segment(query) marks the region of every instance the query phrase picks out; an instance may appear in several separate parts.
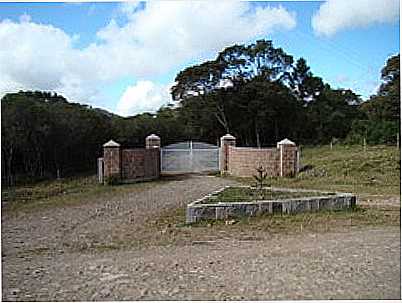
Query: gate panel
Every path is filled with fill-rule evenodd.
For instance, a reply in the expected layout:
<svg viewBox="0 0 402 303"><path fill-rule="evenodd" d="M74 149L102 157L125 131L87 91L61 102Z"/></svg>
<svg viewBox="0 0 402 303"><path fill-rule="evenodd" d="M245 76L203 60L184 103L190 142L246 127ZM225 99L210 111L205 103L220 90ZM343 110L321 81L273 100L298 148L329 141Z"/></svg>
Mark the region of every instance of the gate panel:
<svg viewBox="0 0 402 303"><path fill-rule="evenodd" d="M192 166L193 172L212 171L217 170L219 169L219 165L218 161L219 157L219 149L198 149L193 151Z"/></svg>
<svg viewBox="0 0 402 303"><path fill-rule="evenodd" d="M170 145L161 149L161 172L176 172L180 173L185 172L195 172L214 171L219 170L219 147L210 144L199 142L190 142L183 142Z"/></svg>
<svg viewBox="0 0 402 303"><path fill-rule="evenodd" d="M161 149L161 171L166 172L187 172L191 171L191 167L190 150L169 150Z"/></svg>

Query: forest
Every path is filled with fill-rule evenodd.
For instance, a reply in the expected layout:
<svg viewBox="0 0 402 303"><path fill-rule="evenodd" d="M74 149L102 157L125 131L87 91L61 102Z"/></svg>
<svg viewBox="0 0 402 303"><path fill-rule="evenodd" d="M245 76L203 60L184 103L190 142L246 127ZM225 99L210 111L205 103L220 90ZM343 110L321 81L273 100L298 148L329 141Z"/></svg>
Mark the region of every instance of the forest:
<svg viewBox="0 0 402 303"><path fill-rule="evenodd" d="M248 45L235 45L225 48L213 60L185 68L176 75L175 84L171 89L172 100L155 113L145 113L129 117L122 117L97 108L73 102L54 92L34 91L22 91L6 94L1 100L1 134L2 184L6 186L41 180L70 176L91 171L95 173L97 159L102 153L102 144L111 139L130 147L142 147L147 135L154 133L162 137L162 145L190 139L216 144L222 135L229 133L236 137L239 146L273 146L278 141L286 137L300 145L322 145L331 142L341 142L347 144L362 144L363 140L369 144L398 144L400 133L400 94L399 53L387 59L381 72L382 83L377 92L365 101L350 89L334 88L313 73L304 58L295 59L280 48L276 48L270 40L260 40Z"/></svg>

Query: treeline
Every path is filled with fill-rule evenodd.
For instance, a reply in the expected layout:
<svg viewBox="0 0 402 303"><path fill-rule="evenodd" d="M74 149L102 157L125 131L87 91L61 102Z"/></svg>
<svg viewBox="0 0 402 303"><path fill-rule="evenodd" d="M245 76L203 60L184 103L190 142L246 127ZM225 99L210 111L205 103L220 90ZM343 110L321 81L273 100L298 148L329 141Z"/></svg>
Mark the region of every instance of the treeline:
<svg viewBox="0 0 402 303"><path fill-rule="evenodd" d="M271 146L286 136L300 144L324 144L336 138L351 143L361 143L364 137L368 144L395 144L399 133L400 109L399 54L388 59L381 75L383 82L377 93L365 102L350 90L332 88L319 77L313 74L303 57L295 61L280 48L275 48L270 41L262 40L250 45L234 45L220 52L215 60L189 67L178 73L175 85L171 88L173 103L159 109L155 115L147 113L125 118L89 106L68 102L63 96L46 92L19 92L5 95L1 100L2 118L2 176L3 186L25 181L68 176L95 169L96 159L102 152L102 144L112 138L126 146L140 147L144 145L144 138L152 132L161 136L163 145L189 139L205 141L216 144L219 138L226 133L236 136L240 146Z"/></svg>

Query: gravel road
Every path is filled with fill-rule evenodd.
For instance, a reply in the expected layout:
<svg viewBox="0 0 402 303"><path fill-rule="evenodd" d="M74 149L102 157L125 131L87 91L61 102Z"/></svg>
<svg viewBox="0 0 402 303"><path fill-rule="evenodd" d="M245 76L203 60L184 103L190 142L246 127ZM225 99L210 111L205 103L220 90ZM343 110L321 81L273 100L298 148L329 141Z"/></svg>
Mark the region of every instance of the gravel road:
<svg viewBox="0 0 402 303"><path fill-rule="evenodd" d="M200 234L200 241L191 241L184 244L168 243L153 245L144 227L154 216L179 207L184 207L187 203L234 181L208 176L194 176L167 182L150 183L145 187L111 198L84 201L76 205L52 207L38 211L2 213L2 270L3 300L11 301L132 300L207 300L344 299L400 299L400 227L380 226L351 227L345 230L319 233L283 234L264 235L260 237L245 232L241 237L218 237L212 241L207 241ZM124 245L127 241L137 245ZM165 230L156 233L170 232Z"/></svg>

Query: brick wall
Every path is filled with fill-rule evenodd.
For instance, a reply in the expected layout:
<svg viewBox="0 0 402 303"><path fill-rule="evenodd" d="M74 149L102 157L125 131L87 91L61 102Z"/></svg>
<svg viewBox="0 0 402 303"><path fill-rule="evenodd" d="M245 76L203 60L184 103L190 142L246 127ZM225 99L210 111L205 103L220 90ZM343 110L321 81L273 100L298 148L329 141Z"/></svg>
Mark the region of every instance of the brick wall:
<svg viewBox="0 0 402 303"><path fill-rule="evenodd" d="M281 176L281 148L283 148L282 157L282 176L293 176L296 172L297 147L293 146L284 146L276 148L252 148L228 146L228 172L230 175L244 177L250 177L257 174L256 169L260 166L265 168L269 176Z"/></svg>
<svg viewBox="0 0 402 303"><path fill-rule="evenodd" d="M159 178L160 170L160 163L159 148L153 149L122 149L122 181L142 180Z"/></svg>
<svg viewBox="0 0 402 303"><path fill-rule="evenodd" d="M119 147L104 147L104 156L98 161L99 169L99 182L107 182L108 177L115 176L123 182L137 181L155 179L159 178L160 174L160 149L158 148L140 149L142 148L134 149L122 149ZM100 171L102 168L99 163L103 161L103 173Z"/></svg>

